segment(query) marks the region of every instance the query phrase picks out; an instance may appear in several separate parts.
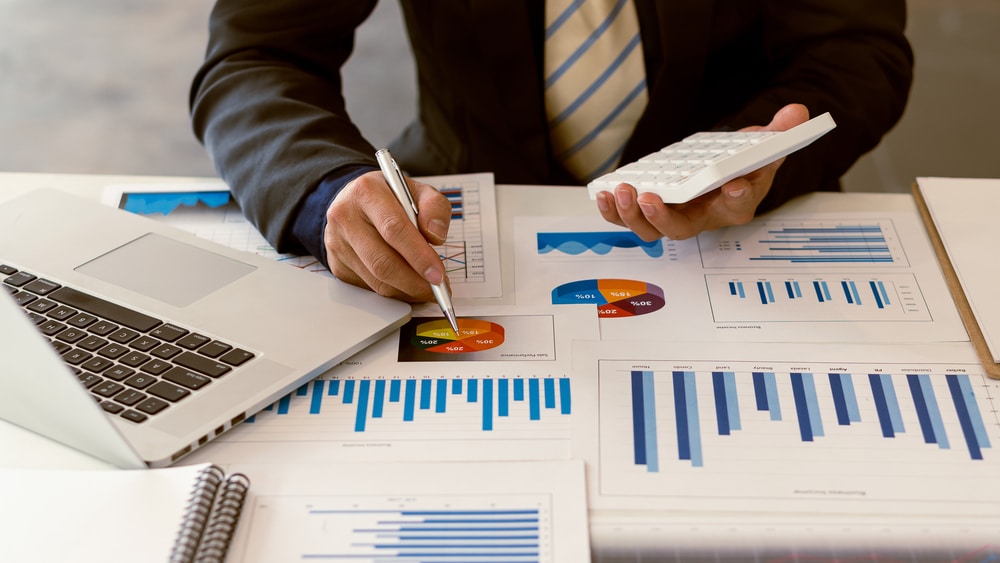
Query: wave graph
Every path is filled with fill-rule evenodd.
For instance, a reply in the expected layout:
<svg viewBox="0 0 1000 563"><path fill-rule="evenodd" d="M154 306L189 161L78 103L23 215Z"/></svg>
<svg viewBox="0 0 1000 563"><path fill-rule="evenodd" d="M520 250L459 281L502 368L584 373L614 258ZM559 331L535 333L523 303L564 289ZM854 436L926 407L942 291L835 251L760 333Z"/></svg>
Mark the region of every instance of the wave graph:
<svg viewBox="0 0 1000 563"><path fill-rule="evenodd" d="M579 255L589 251L599 255L606 255L617 249L626 249L639 248L650 258L659 258L663 256L664 252L663 244L661 239L649 242L643 240L631 232L611 231L613 232L537 232L537 248L539 254L546 254L555 252L571 255Z"/></svg>

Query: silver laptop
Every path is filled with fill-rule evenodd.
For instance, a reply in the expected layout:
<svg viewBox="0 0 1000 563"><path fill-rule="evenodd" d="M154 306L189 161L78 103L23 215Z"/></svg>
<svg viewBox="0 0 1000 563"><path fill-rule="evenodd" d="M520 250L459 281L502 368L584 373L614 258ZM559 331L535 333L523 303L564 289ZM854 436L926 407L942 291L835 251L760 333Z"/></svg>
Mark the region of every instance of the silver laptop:
<svg viewBox="0 0 1000 563"><path fill-rule="evenodd" d="M210 242L158 222L54 190L38 190L0 205L0 375L0 417L122 467L133 468L170 465L319 374L401 326L410 317L410 306L332 279Z"/></svg>

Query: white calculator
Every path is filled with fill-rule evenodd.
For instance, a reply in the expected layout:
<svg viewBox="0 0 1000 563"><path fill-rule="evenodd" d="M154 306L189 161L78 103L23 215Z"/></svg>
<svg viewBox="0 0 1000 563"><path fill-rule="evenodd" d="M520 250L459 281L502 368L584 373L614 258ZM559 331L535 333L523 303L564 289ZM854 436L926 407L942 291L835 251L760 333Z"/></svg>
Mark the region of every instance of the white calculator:
<svg viewBox="0 0 1000 563"><path fill-rule="evenodd" d="M611 191L620 183L630 183L640 193L646 192L657 193L665 203L684 203L719 187L730 180L745 175L810 144L836 126L829 113L824 113L786 131L720 132L699 132L597 178L588 184L589 197L594 200L600 191Z"/></svg>

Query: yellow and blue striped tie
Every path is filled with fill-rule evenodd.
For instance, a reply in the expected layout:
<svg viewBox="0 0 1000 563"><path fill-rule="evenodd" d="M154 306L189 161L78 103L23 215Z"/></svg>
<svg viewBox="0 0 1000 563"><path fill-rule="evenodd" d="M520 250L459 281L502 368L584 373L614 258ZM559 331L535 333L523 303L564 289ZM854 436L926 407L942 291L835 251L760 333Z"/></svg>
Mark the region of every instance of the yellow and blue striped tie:
<svg viewBox="0 0 1000 563"><path fill-rule="evenodd" d="M544 49L545 101L554 157L579 181L585 183L617 167L624 146L647 103L645 72L637 15L631 0L547 0L546 5L546 31Z"/></svg>

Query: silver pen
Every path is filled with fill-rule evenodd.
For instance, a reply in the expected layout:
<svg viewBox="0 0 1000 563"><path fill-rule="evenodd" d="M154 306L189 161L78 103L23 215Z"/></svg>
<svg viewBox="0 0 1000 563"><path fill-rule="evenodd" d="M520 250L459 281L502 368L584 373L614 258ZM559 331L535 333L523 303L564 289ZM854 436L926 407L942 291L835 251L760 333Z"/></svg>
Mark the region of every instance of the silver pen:
<svg viewBox="0 0 1000 563"><path fill-rule="evenodd" d="M404 177L396 162L388 150L383 148L377 151L375 156L379 164L382 174L413 225L418 227L417 208ZM430 284L431 288L436 300L454 332L457 338L459 334L457 319L447 286L443 281L439 284Z"/></svg>

